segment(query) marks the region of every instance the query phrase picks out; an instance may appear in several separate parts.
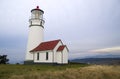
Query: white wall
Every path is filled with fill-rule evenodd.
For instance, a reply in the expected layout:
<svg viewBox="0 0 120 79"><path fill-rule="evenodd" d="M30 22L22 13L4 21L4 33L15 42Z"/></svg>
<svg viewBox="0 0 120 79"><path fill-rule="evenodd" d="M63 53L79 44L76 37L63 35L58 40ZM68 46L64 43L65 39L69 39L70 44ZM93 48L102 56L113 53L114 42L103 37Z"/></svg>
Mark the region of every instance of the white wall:
<svg viewBox="0 0 120 79"><path fill-rule="evenodd" d="M60 40L56 46L53 51L54 51L54 61L56 64L57 60L57 53L56 55L57 51L58 48L60 48L58 47L62 45L62 42Z"/></svg>
<svg viewBox="0 0 120 79"><path fill-rule="evenodd" d="M60 64L67 64L68 62L68 52L66 48L65 47L63 51L60 51L56 52L57 63Z"/></svg>
<svg viewBox="0 0 120 79"><path fill-rule="evenodd" d="M68 63L68 51L66 47L65 47L63 51L62 50L63 56L63 63L66 64Z"/></svg>
<svg viewBox="0 0 120 79"><path fill-rule="evenodd" d="M46 52L42 51L44 52L39 52L39 60L37 60L37 53L38 52L34 53L34 62L37 63L52 63L53 61L53 52L51 51L47 51L48 53L48 60L46 60Z"/></svg>
<svg viewBox="0 0 120 79"><path fill-rule="evenodd" d="M62 63L62 52L56 52L56 55L57 63L60 64Z"/></svg>
<svg viewBox="0 0 120 79"><path fill-rule="evenodd" d="M43 32L43 28L40 26L31 26L29 29L29 34L27 47L26 58L26 60L33 60L33 55L28 51L30 51L39 45L43 40L44 36Z"/></svg>

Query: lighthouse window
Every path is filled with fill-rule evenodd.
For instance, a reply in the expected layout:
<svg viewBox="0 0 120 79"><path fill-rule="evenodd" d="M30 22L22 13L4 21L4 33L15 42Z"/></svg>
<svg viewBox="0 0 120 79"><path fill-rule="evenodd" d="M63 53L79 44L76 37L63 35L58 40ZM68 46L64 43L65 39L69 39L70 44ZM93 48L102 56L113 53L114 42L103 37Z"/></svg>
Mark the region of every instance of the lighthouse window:
<svg viewBox="0 0 120 79"><path fill-rule="evenodd" d="M41 20L43 17L41 14L40 16L39 16Z"/></svg>
<svg viewBox="0 0 120 79"><path fill-rule="evenodd" d="M37 53L37 60L39 60L39 53Z"/></svg>
<svg viewBox="0 0 120 79"><path fill-rule="evenodd" d="M46 60L48 60L48 52L46 52Z"/></svg>
<svg viewBox="0 0 120 79"><path fill-rule="evenodd" d="M35 17L35 15L33 13L31 18L34 19Z"/></svg>
<svg viewBox="0 0 120 79"><path fill-rule="evenodd" d="M35 14L35 19L39 18L39 15L37 11Z"/></svg>
<svg viewBox="0 0 120 79"><path fill-rule="evenodd" d="M42 20L40 23L41 27L42 25Z"/></svg>

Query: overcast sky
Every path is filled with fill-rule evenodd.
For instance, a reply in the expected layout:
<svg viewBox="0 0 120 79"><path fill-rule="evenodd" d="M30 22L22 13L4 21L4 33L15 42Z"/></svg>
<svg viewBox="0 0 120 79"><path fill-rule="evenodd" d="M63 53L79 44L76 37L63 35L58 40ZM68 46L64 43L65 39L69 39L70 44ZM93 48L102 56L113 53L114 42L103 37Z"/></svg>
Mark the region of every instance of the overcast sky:
<svg viewBox="0 0 120 79"><path fill-rule="evenodd" d="M37 4L45 12L44 15L45 20L44 39L45 41L57 39L62 39L63 43L67 45L70 51L69 55L69 59L76 58L81 58L89 56L107 54L120 55L120 0L0 0L0 54L7 54L9 57L11 61L10 62L14 61L24 60L26 49L28 35L29 27L29 23L28 21L30 17L31 13L31 9L36 8Z"/></svg>

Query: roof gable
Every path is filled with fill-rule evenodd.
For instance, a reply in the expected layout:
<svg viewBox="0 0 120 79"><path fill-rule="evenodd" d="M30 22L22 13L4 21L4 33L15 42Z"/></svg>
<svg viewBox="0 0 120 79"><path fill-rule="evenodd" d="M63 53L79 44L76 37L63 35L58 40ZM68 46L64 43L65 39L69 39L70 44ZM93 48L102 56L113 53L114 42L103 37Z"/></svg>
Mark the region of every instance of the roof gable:
<svg viewBox="0 0 120 79"><path fill-rule="evenodd" d="M58 42L62 40L52 40L54 41L49 41L40 43L37 47L30 51L30 52L41 51L49 50L53 50L58 43Z"/></svg>
<svg viewBox="0 0 120 79"><path fill-rule="evenodd" d="M62 46L58 46L60 47L56 50L59 51L63 51L63 50L65 47L65 45L60 45Z"/></svg>
<svg viewBox="0 0 120 79"><path fill-rule="evenodd" d="M66 45L62 45L58 47L60 48L57 49L57 53L59 51L63 51L65 47L66 48L67 48L68 51L67 45L66 47Z"/></svg>

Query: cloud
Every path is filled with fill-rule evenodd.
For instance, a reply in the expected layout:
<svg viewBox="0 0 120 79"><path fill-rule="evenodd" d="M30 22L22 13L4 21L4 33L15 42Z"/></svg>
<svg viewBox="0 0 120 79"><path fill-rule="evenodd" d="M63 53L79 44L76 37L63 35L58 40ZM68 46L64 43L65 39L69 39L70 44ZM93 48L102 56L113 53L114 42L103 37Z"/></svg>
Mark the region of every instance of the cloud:
<svg viewBox="0 0 120 79"><path fill-rule="evenodd" d="M116 47L106 48L93 50L89 51L91 52L97 52L99 53L104 52L102 53L107 52L111 52L120 51L120 46Z"/></svg>

